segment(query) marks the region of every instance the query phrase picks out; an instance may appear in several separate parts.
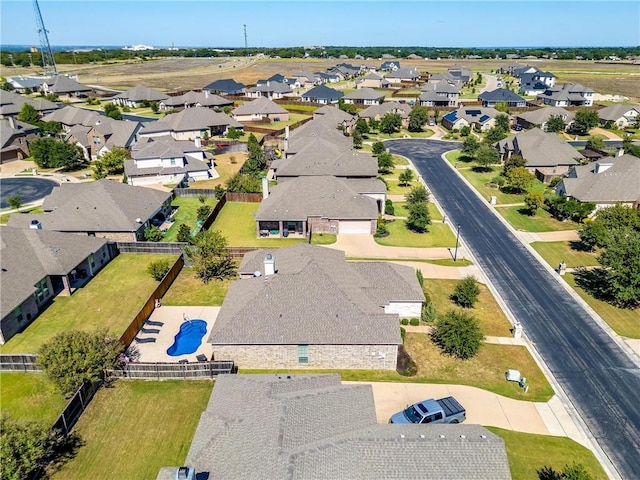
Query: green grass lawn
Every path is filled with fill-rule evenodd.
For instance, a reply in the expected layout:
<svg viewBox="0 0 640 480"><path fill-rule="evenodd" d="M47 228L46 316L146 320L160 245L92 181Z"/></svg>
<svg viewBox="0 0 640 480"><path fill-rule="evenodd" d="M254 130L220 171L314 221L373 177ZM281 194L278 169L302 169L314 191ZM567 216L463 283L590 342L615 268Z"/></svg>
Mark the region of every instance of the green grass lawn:
<svg viewBox="0 0 640 480"><path fill-rule="evenodd" d="M171 227L167 231L164 236L163 241L168 242L172 242L177 241L177 237L180 225L184 223L188 225L192 233L193 233L197 226L197 211L199 207L203 205L197 197L176 197L172 202L172 207L178 207L173 217L175 221ZM217 201L214 197L208 197L205 204L212 208L216 205Z"/></svg>
<svg viewBox="0 0 640 480"><path fill-rule="evenodd" d="M572 268L583 266L594 266L598 265L596 253L592 253L572 248L578 242L566 241L557 241L555 242L534 242L530 244L545 260L551 266L555 268L563 261L565 262L567 267Z"/></svg>
<svg viewBox="0 0 640 480"><path fill-rule="evenodd" d="M499 213L517 230L529 232L545 232L552 231L575 230L581 228L582 225L569 220L562 222L552 217L549 212L542 208L538 209L535 216L529 216L527 207L522 206L499 207L495 209Z"/></svg>
<svg viewBox="0 0 640 480"><path fill-rule="evenodd" d="M526 348L522 346L483 344L477 356L467 360L459 360L449 356L442 355L439 348L433 344L428 334L407 332L405 339L405 346L418 367L417 376L405 377L393 371L369 370L248 370L240 369L238 373L329 373L340 374L343 381L393 382L414 383L457 384L478 387L511 398L521 400L547 402L554 394L542 371L538 367ZM528 394L514 382L507 382L504 377L505 371L511 368L520 370L527 379L529 387Z"/></svg>
<svg viewBox="0 0 640 480"><path fill-rule="evenodd" d="M388 246L413 247L451 247L455 246L455 236L451 231L448 225L439 223L434 223L429 226L429 231L423 234L415 233L406 228L406 222L403 220L397 220L387 224L387 228L390 234L386 237L374 239L378 244Z"/></svg>
<svg viewBox="0 0 640 480"><path fill-rule="evenodd" d="M59 392L55 388L42 373L34 372L1 372L0 377L0 409L3 414L7 413L14 419L45 422L48 426L54 422L63 410L67 403L63 395Z"/></svg>
<svg viewBox="0 0 640 480"><path fill-rule="evenodd" d="M233 279L218 280L214 279L205 284L199 279L195 275L192 267L184 267L162 300L163 305L188 306L221 306L225 296Z"/></svg>
<svg viewBox="0 0 640 480"><path fill-rule="evenodd" d="M271 123L261 124L257 124L256 127L263 128L273 130L277 130L285 128L285 126L289 126L302 120L309 118L309 115L302 114L296 113L289 113L289 120L285 121L272 121Z"/></svg>
<svg viewBox="0 0 640 480"><path fill-rule="evenodd" d="M21 333L14 336L4 345L0 346L0 353L36 353L41 345L58 333L71 330L93 330L103 326L118 336L124 331L157 285L156 281L147 273L146 269L150 262L165 258L174 263L176 257L150 254L121 254L114 259L84 287L78 290L71 296L63 297L59 295L39 317Z"/></svg>
<svg viewBox="0 0 640 480"><path fill-rule="evenodd" d="M618 335L630 338L640 338L640 307L634 310L618 308L606 302L594 298L584 290L576 285L574 275L567 273L562 277L600 316Z"/></svg>
<svg viewBox="0 0 640 480"><path fill-rule="evenodd" d="M311 243L315 245L327 245L334 244L337 240L337 234L321 233L314 233L311 238Z"/></svg>
<svg viewBox="0 0 640 480"><path fill-rule="evenodd" d="M394 165L398 166L401 165L409 165L409 161L404 157L399 155L392 154L392 158L394 163Z"/></svg>
<svg viewBox="0 0 640 480"><path fill-rule="evenodd" d="M393 202L395 214L395 216L406 217L408 216L408 211L406 207L406 202ZM427 205L432 220L442 220L443 218L442 214L434 203L429 202Z"/></svg>
<svg viewBox="0 0 640 480"><path fill-rule="evenodd" d="M83 444L78 450L77 455L52 475L51 479L137 479L144 480L156 478L160 467L183 465L201 415L206 408L212 389L212 383L208 381L167 381L120 380L111 388L101 388L73 430L82 438Z"/></svg>
<svg viewBox="0 0 640 480"><path fill-rule="evenodd" d="M260 204L258 203L227 202L210 229L220 230L227 239L229 246L238 247L283 247L306 241L306 238L257 238L257 234L255 222L255 215Z"/></svg>
<svg viewBox="0 0 640 480"><path fill-rule="evenodd" d="M549 466L560 471L564 466L575 463L584 465L595 480L606 480L608 477L592 452L585 447L567 437L562 437L522 433L493 427L486 427L492 432L501 437L505 442L510 469L513 480L529 480L538 478L536 471L545 466Z"/></svg>
<svg viewBox="0 0 640 480"><path fill-rule="evenodd" d="M30 213L33 214L40 214L44 213L41 206L37 206L35 207L27 208L21 207L19 213L15 212L13 213L9 213L0 215L0 224L7 224L11 215L24 214Z"/></svg>
<svg viewBox="0 0 640 480"><path fill-rule="evenodd" d="M462 309L450 298L454 291L459 281L450 279L424 279L424 290L432 302L436 307L436 311L440 314L452 309L462 310L475 316L480 322L484 335L489 336L501 336L511 337L511 325L507 318L486 285L479 283L480 293L478 300L474 307L469 309Z"/></svg>
<svg viewBox="0 0 640 480"><path fill-rule="evenodd" d="M228 180L239 171L243 164L246 160L247 156L247 152L236 152L219 155L216 155L214 161L215 169L219 175L219 177L215 179L203 180L195 182L191 187L195 189L212 189L219 185L225 186Z"/></svg>

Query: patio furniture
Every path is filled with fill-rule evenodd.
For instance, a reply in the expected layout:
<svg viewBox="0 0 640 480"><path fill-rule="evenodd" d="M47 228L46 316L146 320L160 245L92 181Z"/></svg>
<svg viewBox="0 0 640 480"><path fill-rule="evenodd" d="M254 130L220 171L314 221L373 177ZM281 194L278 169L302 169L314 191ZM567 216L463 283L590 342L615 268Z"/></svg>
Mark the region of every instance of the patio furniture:
<svg viewBox="0 0 640 480"><path fill-rule="evenodd" d="M146 325L153 326L162 327L164 324L164 322L149 320L148 319L145 323Z"/></svg>
<svg viewBox="0 0 640 480"><path fill-rule="evenodd" d="M135 341L138 343L152 343L156 342L156 338L143 338L135 337Z"/></svg>
<svg viewBox="0 0 640 480"><path fill-rule="evenodd" d="M208 360L207 356L203 354L200 354L196 356L198 362L207 362Z"/></svg>
<svg viewBox="0 0 640 480"><path fill-rule="evenodd" d="M188 364L188 360L186 359L182 359L177 362L180 364Z"/></svg>
<svg viewBox="0 0 640 480"><path fill-rule="evenodd" d="M160 332L160 330L158 329L150 328L146 328L142 327L140 330L140 332L148 334L156 334Z"/></svg>

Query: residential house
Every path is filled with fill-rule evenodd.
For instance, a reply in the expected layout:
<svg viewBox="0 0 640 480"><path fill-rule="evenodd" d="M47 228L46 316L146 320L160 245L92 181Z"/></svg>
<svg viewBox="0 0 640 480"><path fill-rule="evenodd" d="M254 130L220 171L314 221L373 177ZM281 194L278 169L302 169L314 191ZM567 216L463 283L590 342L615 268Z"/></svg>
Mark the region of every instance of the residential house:
<svg viewBox="0 0 640 480"><path fill-rule="evenodd" d="M107 118L98 111L83 109L69 105L67 105L62 108L56 110L44 116L42 120L46 122L56 122L60 123L64 131L68 132L73 126L80 125L87 127L94 125Z"/></svg>
<svg viewBox="0 0 640 480"><path fill-rule="evenodd" d="M467 126L473 129L477 129L484 132L487 131L495 125L495 117L501 113L497 109L486 107L466 107L453 110L442 117L442 126L448 130L459 129Z"/></svg>
<svg viewBox="0 0 640 480"><path fill-rule="evenodd" d="M365 87L357 90L348 94L343 97L345 103L350 104L361 105L372 105L381 104L384 100L385 95L371 88Z"/></svg>
<svg viewBox="0 0 640 480"><path fill-rule="evenodd" d="M592 202L596 204L596 210L621 204L635 208L640 208L640 159L628 154L623 154L617 157L610 157L585 165L576 165L561 181L556 188L556 194L583 202Z"/></svg>
<svg viewBox="0 0 640 480"><path fill-rule="evenodd" d="M192 142L183 140L179 141L166 137L152 137L136 144L132 151L132 159L124 161L124 169L128 183L135 186L153 184L179 184L220 177L211 164L214 155L203 150L199 138Z"/></svg>
<svg viewBox="0 0 640 480"><path fill-rule="evenodd" d="M399 87L401 83L412 83L416 84L419 82L421 75L415 67L404 67L393 70L385 75L385 79L390 83L390 88Z"/></svg>
<svg viewBox="0 0 640 480"><path fill-rule="evenodd" d="M24 104L29 104L42 116L46 115L60 108L60 107L57 103L42 99L35 99L12 92L7 91L0 89L0 113L3 117L14 116L18 116L23 108Z"/></svg>
<svg viewBox="0 0 640 480"><path fill-rule="evenodd" d="M337 83L340 81L340 77L336 74L327 73L323 72L315 72L315 75L318 80L322 83Z"/></svg>
<svg viewBox="0 0 640 480"><path fill-rule="evenodd" d="M498 88L492 91L486 91L479 94L478 98L482 103L483 107L494 107L499 104L505 104L509 107L526 107L526 100L508 89L504 88Z"/></svg>
<svg viewBox="0 0 640 480"><path fill-rule="evenodd" d="M11 85L16 93L20 94L24 94L37 93L40 89L44 81L51 81L51 79L46 77L41 77L23 76L19 76L7 77L6 79Z"/></svg>
<svg viewBox="0 0 640 480"><path fill-rule="evenodd" d="M54 94L59 97L70 98L80 98L87 97L93 90L93 88L79 83L74 79L66 75L58 75L54 77L53 82L47 81L43 82L42 87L42 91L46 94Z"/></svg>
<svg viewBox="0 0 640 480"><path fill-rule="evenodd" d="M520 93L526 96L537 96L555 85L555 76L550 72L546 72L538 70L532 73L522 73L519 75L520 85Z"/></svg>
<svg viewBox="0 0 640 480"><path fill-rule="evenodd" d="M110 247L107 240L42 230L37 220L33 220L27 228L3 227L0 242L0 263L3 271L0 277L0 290L2 294L0 305L0 344L3 344L30 324L56 295L70 295L79 287L89 281L114 255L114 249ZM15 215L11 217L26 216L31 221L34 217L30 215Z"/></svg>
<svg viewBox="0 0 640 480"><path fill-rule="evenodd" d="M538 100L542 100L544 104L558 107L575 106L587 107L593 105L594 91L579 84L562 84L549 88L543 93L538 95Z"/></svg>
<svg viewBox="0 0 640 480"><path fill-rule="evenodd" d="M546 127L548 120L552 117L561 117L565 125L565 130L568 129L572 122L574 117L574 113L566 110L561 107L544 107L535 110L519 113L515 116L516 123L526 129L537 127L546 132Z"/></svg>
<svg viewBox="0 0 640 480"><path fill-rule="evenodd" d="M319 119L328 120L334 124L338 128L347 134L350 134L357 121L356 116L347 113L333 105L327 105L322 107L321 107L313 112L313 119L315 120Z"/></svg>
<svg viewBox="0 0 640 480"><path fill-rule="evenodd" d="M319 103L327 105L330 104L337 104L340 98L344 96L343 92L337 90L323 85L319 85L312 88L301 95L301 101Z"/></svg>
<svg viewBox="0 0 640 480"><path fill-rule="evenodd" d="M414 53L407 55L406 59L411 60L419 60L423 59L423 57Z"/></svg>
<svg viewBox="0 0 640 480"><path fill-rule="evenodd" d="M34 139L39 137L40 128L17 120L13 117L8 117L4 118L0 118L0 165L11 161L20 160L29 157L29 142Z"/></svg>
<svg viewBox="0 0 640 480"><path fill-rule="evenodd" d="M392 59L393 60L389 60L385 61L380 65L379 70L382 71L388 72L397 70L401 68L400 63L398 60Z"/></svg>
<svg viewBox="0 0 640 480"><path fill-rule="evenodd" d="M289 112L284 108L266 97L261 97L251 101L243 103L232 111L233 118L239 122L252 122L289 121Z"/></svg>
<svg viewBox="0 0 640 480"><path fill-rule="evenodd" d="M380 424L377 420L372 386L367 384L343 384L339 375L306 375L281 373L268 375L222 375L218 377L206 410L202 415L185 461L207 478L234 480L253 478L312 480L325 479L378 480L398 479L409 480L458 480L463 479L490 480L511 480L505 444L502 439L480 425L418 425Z"/></svg>
<svg viewBox="0 0 640 480"><path fill-rule="evenodd" d="M114 104L134 108L142 107L143 103L148 102L154 102L158 103L168 98L169 96L159 91L145 86L139 85L130 89L115 96L111 99Z"/></svg>
<svg viewBox="0 0 640 480"><path fill-rule="evenodd" d="M302 70L299 70L291 75L290 78L294 80L297 85L301 88L309 89L318 84L321 83L314 73Z"/></svg>
<svg viewBox="0 0 640 480"><path fill-rule="evenodd" d="M450 83L446 81L440 81L433 83L427 83L423 88L418 100L419 105L430 107L438 107L442 108L453 107L458 107L460 90L460 87L453 83Z"/></svg>
<svg viewBox="0 0 640 480"><path fill-rule="evenodd" d="M213 94L226 95L242 95L246 86L232 79L219 79L205 86L202 90Z"/></svg>
<svg viewBox="0 0 640 480"><path fill-rule="evenodd" d="M249 98L256 98L265 97L272 100L275 99L281 99L289 96L293 96L293 91L290 85L283 82L267 81L266 83L260 84L250 88L245 89L244 95Z"/></svg>
<svg viewBox="0 0 640 480"><path fill-rule="evenodd" d="M52 193L45 198L43 205L44 214L12 215L9 220L9 226L24 228L28 227L32 221L37 220L43 230L50 230L104 238L116 241L144 241L144 230L152 225L165 219L171 211L172 193L142 187L138 187L107 179L103 179L95 182L83 183L65 183L54 189Z"/></svg>
<svg viewBox="0 0 640 480"><path fill-rule="evenodd" d="M344 251L302 243L290 247L275 249L260 249L246 254L239 268L241 279L232 282L207 342L212 344L215 358L231 359L239 368L312 369L352 369L395 370L398 347L401 343L399 317L419 317L425 297L412 268L389 262L346 262Z"/></svg>
<svg viewBox="0 0 640 480"><path fill-rule="evenodd" d="M229 127L233 127L242 131L243 125L236 120L223 113L214 111L210 109L202 107L193 107L181 111L177 113L173 113L153 122L146 122L143 126L139 133L139 137L150 137L170 135L176 140L188 140L192 141L198 138L204 138L221 135L226 135Z"/></svg>
<svg viewBox="0 0 640 480"><path fill-rule="evenodd" d="M381 104L372 105L358 113L359 117L370 121L371 119L380 120L387 114L399 114L402 120L402 126L407 129L409 121L409 115L412 109L411 105L397 102L398 101L392 101L390 102L384 102Z"/></svg>
<svg viewBox="0 0 640 480"><path fill-rule="evenodd" d="M498 142L494 145L501 154L501 160L504 161L514 154L522 156L526 161L525 168L536 175L541 181L548 181L555 177L559 177L567 173L569 168L578 164L577 159L582 158L576 149L553 133L547 133L538 128L534 128L508 137Z"/></svg>
<svg viewBox="0 0 640 480"><path fill-rule="evenodd" d="M376 89L383 88L389 88L390 82L381 75L374 71L372 71L367 74L356 81L356 86L358 89L365 88L372 88Z"/></svg>
<svg viewBox="0 0 640 480"><path fill-rule="evenodd" d="M631 105L615 104L598 110L599 121L602 126L609 124L614 126L619 129L624 129L637 124L640 117L640 105Z"/></svg>
<svg viewBox="0 0 640 480"><path fill-rule="evenodd" d="M75 125L69 128L65 137L65 141L78 145L82 150L87 161L96 160L105 153L110 151L115 147L130 149L136 142L138 133L142 127L141 122L127 121L118 121L105 116L100 116L95 119L95 123L86 126L82 124Z"/></svg>
<svg viewBox="0 0 640 480"><path fill-rule="evenodd" d="M469 82L473 77L473 73L471 69L467 67L459 65L455 65L448 68L448 73L457 79L463 84Z"/></svg>
<svg viewBox="0 0 640 480"><path fill-rule="evenodd" d="M207 90L200 92L190 91L184 94L176 96L171 96L164 100L161 100L158 104L161 111L168 111L196 107L203 107L215 109L222 109L225 107L230 107L234 105L234 102L232 101L211 93Z"/></svg>
<svg viewBox="0 0 640 480"><path fill-rule="evenodd" d="M294 155L306 147L312 142L319 138L325 139L346 150L350 150L354 147L352 138L347 136L340 130L335 122L335 115L328 116L323 115L297 128L290 133L287 127L285 134L283 150L287 157Z"/></svg>
<svg viewBox="0 0 640 480"><path fill-rule="evenodd" d="M460 90L464 84L459 77L454 76L447 72L442 73L438 73L430 74L427 83L420 88L423 90L428 90L430 84L435 84L443 82L447 83L456 87Z"/></svg>
<svg viewBox="0 0 640 480"><path fill-rule="evenodd" d="M361 68L353 65L344 63L340 63L335 66L328 69L327 71L329 74L336 75L342 80L350 79L360 74Z"/></svg>

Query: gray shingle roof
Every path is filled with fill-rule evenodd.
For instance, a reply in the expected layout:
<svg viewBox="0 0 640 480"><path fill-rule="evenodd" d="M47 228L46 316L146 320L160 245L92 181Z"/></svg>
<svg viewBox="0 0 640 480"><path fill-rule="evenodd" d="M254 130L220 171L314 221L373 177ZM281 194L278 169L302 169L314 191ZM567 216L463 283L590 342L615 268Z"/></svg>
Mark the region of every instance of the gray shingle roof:
<svg viewBox="0 0 640 480"><path fill-rule="evenodd" d="M510 150L521 155L526 161L526 167L550 167L564 165L577 165L576 159L581 157L578 151L566 142L553 133L547 133L538 128L534 128L529 130L509 137L496 143L499 150L504 153Z"/></svg>
<svg viewBox="0 0 640 480"><path fill-rule="evenodd" d="M421 74L417 70L416 68L412 67L403 67L385 74L385 78L390 78L407 79L414 80L419 78Z"/></svg>
<svg viewBox="0 0 640 480"><path fill-rule="evenodd" d="M177 132L207 130L212 127L231 126L238 128L242 128L242 124L225 114L220 112L216 112L204 107L194 107L185 109L179 112L168 115L154 122L145 122L141 131L141 135L160 132Z"/></svg>
<svg viewBox="0 0 640 480"><path fill-rule="evenodd" d="M39 132L39 128L30 124L16 120L14 120L14 124L15 128L12 127L9 119L5 118L0 118L0 147L4 148L16 137L17 137Z"/></svg>
<svg viewBox="0 0 640 480"><path fill-rule="evenodd" d="M159 91L146 86L138 85L126 91L116 95L111 98L116 99L124 99L129 100L135 102L141 102L145 100L152 101L160 101L169 97L165 94Z"/></svg>
<svg viewBox="0 0 640 480"><path fill-rule="evenodd" d="M207 90L227 94L234 94L242 92L245 88L245 85L236 81L232 79L219 79L203 87L203 90Z"/></svg>
<svg viewBox="0 0 640 480"><path fill-rule="evenodd" d="M598 115L601 120L610 121L616 121L627 114L634 109L640 116L640 105L633 105L615 104L598 110Z"/></svg>
<svg viewBox="0 0 640 480"><path fill-rule="evenodd" d="M360 118L374 118L377 116L383 116L388 113L399 114L403 118L408 118L409 114L411 111L411 106L407 104L402 104L395 101L383 102L382 104L369 106L358 114Z"/></svg>
<svg viewBox="0 0 640 480"><path fill-rule="evenodd" d="M108 242L104 239L25 228L13 228L8 226L0 228L0 262L2 269L0 276L0 287L1 299L0 318L2 318L18 306L28 297L35 292L35 284L49 275L66 275L91 254L96 252ZM29 223L33 216L24 214L11 216L16 217L22 216L28 217Z"/></svg>
<svg viewBox="0 0 640 480"><path fill-rule="evenodd" d="M89 92L93 90L91 87L81 84L75 80L65 75L57 75L55 81L49 88L50 91L57 94L73 94L79 92Z"/></svg>
<svg viewBox="0 0 640 480"><path fill-rule="evenodd" d="M492 91L483 92L477 97L484 102L504 102L511 103L515 102L523 104L526 103L525 99L521 97L513 92L505 88L499 88Z"/></svg>
<svg viewBox="0 0 640 480"><path fill-rule="evenodd" d="M313 112L314 118L315 119L321 116L326 119L330 119L336 125L353 120L354 116L347 113L334 106L327 105L318 109Z"/></svg>
<svg viewBox="0 0 640 480"><path fill-rule="evenodd" d="M12 92L7 91L0 89L0 114L5 115L14 115L19 114L22 108L25 103L32 105L38 112L52 111L60 108L58 104L47 100L38 100Z"/></svg>
<svg viewBox="0 0 640 480"><path fill-rule="evenodd" d="M323 85L319 85L315 87L300 95L304 99L308 99L308 101L315 101L322 100L331 102L336 101L344 96L343 92L334 89Z"/></svg>
<svg viewBox="0 0 640 480"><path fill-rule="evenodd" d="M99 112L87 110L68 105L43 117L43 121L48 122L58 122L67 126L79 125L90 126L94 125L99 121L108 121L105 116L101 115Z"/></svg>
<svg viewBox="0 0 640 480"><path fill-rule="evenodd" d="M316 479L409 480L458 480L467 479L490 480L507 480L511 478L504 443L500 438L479 425L407 425L377 424L372 390L370 385L342 385L338 375L232 375L218 377L207 410L203 413L185 462L216 479L237 479L254 478L300 480Z"/></svg>
<svg viewBox="0 0 640 480"><path fill-rule="evenodd" d="M180 107L198 105L204 107L218 107L231 106L233 105L233 101L228 100L207 91L200 92L190 91L182 95L176 96L171 96L160 102L166 105L174 107Z"/></svg>
<svg viewBox="0 0 640 480"><path fill-rule="evenodd" d="M534 125L541 125L547 121L551 116L559 116L563 117L566 124L570 123L574 119L574 114L561 107L544 107L532 111L520 113L517 114L516 118L521 118Z"/></svg>
<svg viewBox="0 0 640 480"><path fill-rule="evenodd" d="M288 111L273 101L265 97L261 97L252 101L246 102L235 108L232 112L233 115L244 115L261 114L265 115L288 114Z"/></svg>
<svg viewBox="0 0 640 480"><path fill-rule="evenodd" d="M271 81L266 81L266 83L249 88L244 91L247 93L254 93L258 92L265 93L276 93L283 94L292 93L291 87L287 84L283 82Z"/></svg>
<svg viewBox="0 0 640 480"><path fill-rule="evenodd" d="M376 91L371 88L365 87L357 90L345 95L344 99L363 100L381 100L384 98L384 94Z"/></svg>
<svg viewBox="0 0 640 480"><path fill-rule="evenodd" d="M106 179L89 183L66 183L56 187L43 203L43 209L49 213L37 215L12 215L8 221L11 226L26 227L34 217L41 221L43 229L50 230L76 232L104 232L108 231L119 232L136 232L141 226L135 220L139 218L144 222L148 220L172 194L152 189L133 186Z"/></svg>
<svg viewBox="0 0 640 480"><path fill-rule="evenodd" d="M336 128L338 127L332 119L324 116L320 116L296 129L291 132L286 153L290 155L300 151L317 138L322 138L330 141L346 149L350 149L354 146L351 138L346 136Z"/></svg>

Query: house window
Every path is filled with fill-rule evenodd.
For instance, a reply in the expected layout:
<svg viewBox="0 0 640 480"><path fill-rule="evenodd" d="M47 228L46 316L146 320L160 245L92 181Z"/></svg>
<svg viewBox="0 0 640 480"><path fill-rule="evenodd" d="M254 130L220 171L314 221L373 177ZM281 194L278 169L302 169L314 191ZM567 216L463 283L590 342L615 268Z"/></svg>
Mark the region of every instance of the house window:
<svg viewBox="0 0 640 480"><path fill-rule="evenodd" d="M36 289L35 296L37 303L40 303L49 296L49 292L47 279L45 278L36 284L35 287Z"/></svg>
<svg viewBox="0 0 640 480"><path fill-rule="evenodd" d="M22 309L19 305L18 307L14 309L14 314L17 321L20 322L23 320L23 314Z"/></svg>
<svg viewBox="0 0 640 480"><path fill-rule="evenodd" d="M175 166L176 164L176 160L175 158L171 158L170 161L170 166Z"/></svg>
<svg viewBox="0 0 640 480"><path fill-rule="evenodd" d="M308 364L309 362L308 349L308 345L298 345L298 362L301 364Z"/></svg>

